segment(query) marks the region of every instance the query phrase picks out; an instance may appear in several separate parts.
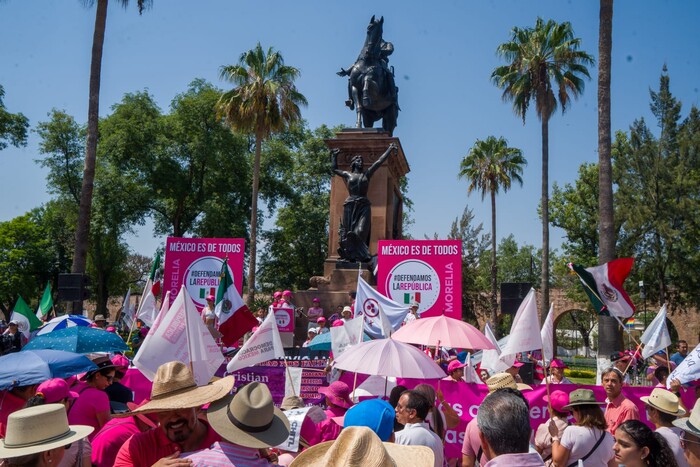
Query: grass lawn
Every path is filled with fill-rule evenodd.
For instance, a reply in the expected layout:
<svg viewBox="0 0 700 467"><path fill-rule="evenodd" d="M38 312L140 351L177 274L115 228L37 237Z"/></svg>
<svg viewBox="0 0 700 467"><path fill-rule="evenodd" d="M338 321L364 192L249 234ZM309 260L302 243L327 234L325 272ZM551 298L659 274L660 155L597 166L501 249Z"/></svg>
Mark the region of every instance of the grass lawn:
<svg viewBox="0 0 700 467"><path fill-rule="evenodd" d="M570 377L569 375L568 379L577 384L594 385L595 385L595 377L588 378L574 377Z"/></svg>

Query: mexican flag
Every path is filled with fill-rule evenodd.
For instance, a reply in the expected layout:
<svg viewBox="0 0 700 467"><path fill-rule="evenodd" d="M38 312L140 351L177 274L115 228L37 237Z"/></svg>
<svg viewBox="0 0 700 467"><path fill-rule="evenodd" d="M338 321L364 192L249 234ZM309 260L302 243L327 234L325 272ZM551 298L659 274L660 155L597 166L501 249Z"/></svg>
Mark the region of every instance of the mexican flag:
<svg viewBox="0 0 700 467"><path fill-rule="evenodd" d="M21 296L19 296L11 314L10 320L18 322L18 328L24 335L28 340L31 332L42 326L42 323L36 316Z"/></svg>
<svg viewBox="0 0 700 467"><path fill-rule="evenodd" d="M634 258L620 258L599 266L587 268L571 263L568 264L569 268L578 275L590 300L598 314L614 316L621 318L628 318L633 315L635 308L628 295L623 288L622 285L629 274L634 262Z"/></svg>
<svg viewBox="0 0 700 467"><path fill-rule="evenodd" d="M47 285L44 292L36 313L36 317L41 320L44 317L48 315L53 308L53 302L51 292L50 283L47 282Z"/></svg>
<svg viewBox="0 0 700 467"><path fill-rule="evenodd" d="M157 253L156 257L151 269L150 274L143 291L136 317L144 322L147 326L151 327L159 311L156 305L156 295L158 295L160 291L160 283L159 279L160 271L160 253Z"/></svg>
<svg viewBox="0 0 700 467"><path fill-rule="evenodd" d="M224 259L220 276L220 280L216 295L216 300L215 313L219 322L219 331L222 335L223 344L229 347L233 346L237 340L259 323L244 303L240 295L233 282L226 259Z"/></svg>

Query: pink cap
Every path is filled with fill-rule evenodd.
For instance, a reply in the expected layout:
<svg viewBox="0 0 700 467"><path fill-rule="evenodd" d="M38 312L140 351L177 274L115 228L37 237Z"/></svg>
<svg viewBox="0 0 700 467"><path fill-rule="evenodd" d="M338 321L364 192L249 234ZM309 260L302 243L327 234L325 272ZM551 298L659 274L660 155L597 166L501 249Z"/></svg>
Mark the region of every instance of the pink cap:
<svg viewBox="0 0 700 467"><path fill-rule="evenodd" d="M113 326L109 326L105 329L107 332L116 333L116 328Z"/></svg>
<svg viewBox="0 0 700 467"><path fill-rule="evenodd" d="M341 320L336 320L332 323L332 327L344 326L344 322Z"/></svg>
<svg viewBox="0 0 700 467"><path fill-rule="evenodd" d="M94 323L91 323L87 326L90 328L97 328L98 326L98 325Z"/></svg>
<svg viewBox="0 0 700 467"><path fill-rule="evenodd" d="M70 399L74 399L78 397L77 393L69 390L69 386L67 382L60 378L54 378L41 383L37 388L37 394L41 393L44 397L46 403L58 403L67 398Z"/></svg>
<svg viewBox="0 0 700 467"><path fill-rule="evenodd" d="M512 366L518 368L524 366L524 363L517 360L515 360Z"/></svg>
<svg viewBox="0 0 700 467"><path fill-rule="evenodd" d="M320 300L317 298L313 298L312 302L316 303L320 303Z"/></svg>
<svg viewBox="0 0 700 467"><path fill-rule="evenodd" d="M124 356L122 355L116 355L111 358L111 363L117 367L126 368L128 368L130 364L129 360Z"/></svg>
<svg viewBox="0 0 700 467"><path fill-rule="evenodd" d="M317 319L317 323L326 322L326 318L324 317L320 317Z"/></svg>
<svg viewBox="0 0 700 467"><path fill-rule="evenodd" d="M458 361L460 360L452 360L448 365L447 372L448 374L458 369L464 368L467 365Z"/></svg>
<svg viewBox="0 0 700 467"><path fill-rule="evenodd" d="M545 402L550 402L553 409L559 412L569 412L563 408L569 404L569 395L563 391L559 390L555 390L550 393L549 399L546 394L544 397Z"/></svg>
<svg viewBox="0 0 700 467"><path fill-rule="evenodd" d="M553 359L551 362L550 367L555 368L568 368L566 364L560 359Z"/></svg>
<svg viewBox="0 0 700 467"><path fill-rule="evenodd" d="M278 298L282 296L282 292L278 291L274 292L273 296L274 298Z"/></svg>
<svg viewBox="0 0 700 467"><path fill-rule="evenodd" d="M283 291L282 295L285 296L291 296L292 294L293 293L289 290L284 290L286 291Z"/></svg>
<svg viewBox="0 0 700 467"><path fill-rule="evenodd" d="M211 294L206 297L207 302L208 301L215 301L215 296Z"/></svg>

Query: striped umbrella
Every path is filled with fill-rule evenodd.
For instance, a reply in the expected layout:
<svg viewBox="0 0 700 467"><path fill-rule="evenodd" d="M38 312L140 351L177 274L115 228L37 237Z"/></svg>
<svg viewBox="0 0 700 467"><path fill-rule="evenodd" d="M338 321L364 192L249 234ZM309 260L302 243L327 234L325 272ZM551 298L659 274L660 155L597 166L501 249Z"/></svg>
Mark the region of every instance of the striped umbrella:
<svg viewBox="0 0 700 467"><path fill-rule="evenodd" d="M51 320L42 327L37 333L37 335L43 335L58 330L70 327L79 326L88 326L94 322L88 318L81 315L62 315Z"/></svg>

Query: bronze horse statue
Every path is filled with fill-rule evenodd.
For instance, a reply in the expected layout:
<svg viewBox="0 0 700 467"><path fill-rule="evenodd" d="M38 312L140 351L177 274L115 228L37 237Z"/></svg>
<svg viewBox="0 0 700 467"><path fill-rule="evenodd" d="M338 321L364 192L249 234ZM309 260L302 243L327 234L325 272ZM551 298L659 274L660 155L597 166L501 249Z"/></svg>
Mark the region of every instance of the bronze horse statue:
<svg viewBox="0 0 700 467"><path fill-rule="evenodd" d="M349 108L356 111L356 127L372 128L375 121L382 119L382 126L391 136L396 125L399 110L398 99L398 88L395 84L393 68L388 66L388 57L393 51L393 44L382 39L384 17L377 20L373 15L367 28L367 34L364 45L355 63L348 70L342 69L337 74L341 76L348 76L348 93L349 99L345 102Z"/></svg>

